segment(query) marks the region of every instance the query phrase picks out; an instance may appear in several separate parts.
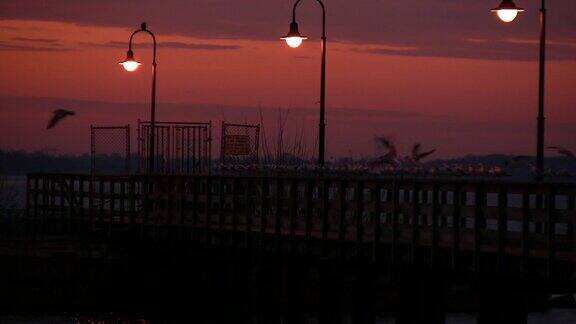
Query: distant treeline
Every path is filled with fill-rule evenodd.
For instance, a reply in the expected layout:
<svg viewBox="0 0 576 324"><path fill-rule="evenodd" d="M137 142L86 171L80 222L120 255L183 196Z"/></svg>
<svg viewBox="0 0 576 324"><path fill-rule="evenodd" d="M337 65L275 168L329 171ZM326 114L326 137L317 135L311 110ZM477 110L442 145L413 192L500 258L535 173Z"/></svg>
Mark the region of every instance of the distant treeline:
<svg viewBox="0 0 576 324"><path fill-rule="evenodd" d="M7 151L0 150L0 174L7 175L23 175L33 172L74 173L88 173L91 169L91 158L90 154L74 155L55 155L45 152ZM463 157L450 159L439 159L424 163L423 166L432 167L440 167L444 165L475 165L480 164L488 166L500 166L510 169L516 169L522 173L529 172L529 166L535 163L533 158L526 158L516 162L513 155L494 155L481 156L468 155ZM124 157L117 155L99 155L97 161L97 168L99 173L114 174L124 173L125 164ZM565 157L551 157L546 159L546 169L557 171L563 170L576 174L576 159ZM341 164L369 163L370 159L364 158L355 160L350 158L343 158L330 162L336 165ZM132 173L138 169L137 156L133 154L130 161ZM282 160L284 164L301 164L305 162L301 159L294 158ZM212 165L217 165L218 161L214 160Z"/></svg>
<svg viewBox="0 0 576 324"><path fill-rule="evenodd" d="M68 173L88 173L91 169L91 157L89 154L77 155L55 155L44 152L6 151L0 150L0 173L6 175L24 175L28 173L35 172ZM98 171L114 174L123 172L125 164L124 156L116 155L106 155L102 156L98 156ZM133 170L136 166L136 159L134 155L132 162Z"/></svg>
<svg viewBox="0 0 576 324"><path fill-rule="evenodd" d="M447 165L458 164L469 165L478 164L507 167L512 168L526 166L535 165L536 161L535 157L522 157L520 160L516 155L493 154L491 155L468 155L461 157L450 159L439 159L428 162L427 165L439 166L443 164L449 164ZM576 172L576 159L568 157L555 156L557 157L547 157L545 160L545 169L556 171L565 170L571 172Z"/></svg>

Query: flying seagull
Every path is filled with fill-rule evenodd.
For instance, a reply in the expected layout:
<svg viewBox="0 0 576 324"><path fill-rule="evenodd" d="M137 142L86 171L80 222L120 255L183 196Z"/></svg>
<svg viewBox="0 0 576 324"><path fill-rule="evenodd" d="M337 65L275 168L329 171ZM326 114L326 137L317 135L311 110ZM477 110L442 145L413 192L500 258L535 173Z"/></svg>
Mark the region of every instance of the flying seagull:
<svg viewBox="0 0 576 324"><path fill-rule="evenodd" d="M373 162L373 166L380 165L389 164L394 165L398 165L401 163L397 157L397 150L395 145L393 141L389 138L384 136L379 137L375 137L375 141L382 147L387 151L386 154L379 157Z"/></svg>
<svg viewBox="0 0 576 324"><path fill-rule="evenodd" d="M548 149L552 150L556 150L557 153L561 155L567 157L574 158L576 157L574 153L567 149L563 147L555 146L549 146Z"/></svg>
<svg viewBox="0 0 576 324"><path fill-rule="evenodd" d="M428 151L422 152L421 149L421 144L419 143L415 143L412 149L411 157L412 161L417 162L434 153L435 153L436 149L433 149Z"/></svg>
<svg viewBox="0 0 576 324"><path fill-rule="evenodd" d="M387 154L385 154L391 158L397 159L397 150L395 145L393 141L389 138L384 136L379 136L381 137L375 137L375 141L385 149L387 150Z"/></svg>
<svg viewBox="0 0 576 324"><path fill-rule="evenodd" d="M69 110L63 109L57 109L53 111L52 117L49 122L47 128L47 129L51 129L52 128L63 119L68 116L74 116L75 112Z"/></svg>

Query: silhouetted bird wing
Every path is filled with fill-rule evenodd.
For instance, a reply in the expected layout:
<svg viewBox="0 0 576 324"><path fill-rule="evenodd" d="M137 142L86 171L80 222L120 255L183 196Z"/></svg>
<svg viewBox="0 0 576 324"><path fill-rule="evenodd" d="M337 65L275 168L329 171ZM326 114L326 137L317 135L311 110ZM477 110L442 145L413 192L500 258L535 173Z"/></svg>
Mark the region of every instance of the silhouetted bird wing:
<svg viewBox="0 0 576 324"><path fill-rule="evenodd" d="M419 143L417 143L413 145L411 155L412 160L417 161L417 157L420 153L421 148L421 144Z"/></svg>
<svg viewBox="0 0 576 324"><path fill-rule="evenodd" d="M375 140L386 149L388 150L388 153L391 157L396 158L397 156L397 151L394 143L389 138L382 136L378 137L375 137Z"/></svg>
<svg viewBox="0 0 576 324"><path fill-rule="evenodd" d="M557 151L562 155L564 155L564 156L573 158L576 157L574 153L566 149L561 150Z"/></svg>
<svg viewBox="0 0 576 324"><path fill-rule="evenodd" d="M52 128L57 124L64 118L68 116L72 116L75 115L75 112L69 110L63 109L58 109L53 111L52 117L49 122L47 128L47 129L51 129Z"/></svg>
<svg viewBox="0 0 576 324"><path fill-rule="evenodd" d="M420 153L416 156L414 158L415 161L419 161L424 158L434 153L435 153L436 149L433 149L428 151Z"/></svg>
<svg viewBox="0 0 576 324"><path fill-rule="evenodd" d="M560 153L560 155L573 158L576 157L574 153L567 149L563 147L555 146L549 146L548 149L556 150L559 155Z"/></svg>

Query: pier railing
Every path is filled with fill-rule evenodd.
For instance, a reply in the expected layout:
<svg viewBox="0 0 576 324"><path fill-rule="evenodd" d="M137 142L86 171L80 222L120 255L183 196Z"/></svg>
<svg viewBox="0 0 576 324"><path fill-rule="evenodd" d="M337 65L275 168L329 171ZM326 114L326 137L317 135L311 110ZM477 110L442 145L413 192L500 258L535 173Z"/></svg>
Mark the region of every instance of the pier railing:
<svg viewBox="0 0 576 324"><path fill-rule="evenodd" d="M65 236L103 241L128 239L179 240L259 250L369 258L375 261L400 262L423 262L432 266L444 264L480 269L487 265L496 270L511 266L520 271L526 271L535 264L550 276L559 264L572 266L576 259L575 249L576 185L549 183L513 183L500 180L488 181L402 179L350 176L256 176L197 175L191 176L169 175L100 176L38 173L28 175L27 184L26 236L30 237Z"/></svg>

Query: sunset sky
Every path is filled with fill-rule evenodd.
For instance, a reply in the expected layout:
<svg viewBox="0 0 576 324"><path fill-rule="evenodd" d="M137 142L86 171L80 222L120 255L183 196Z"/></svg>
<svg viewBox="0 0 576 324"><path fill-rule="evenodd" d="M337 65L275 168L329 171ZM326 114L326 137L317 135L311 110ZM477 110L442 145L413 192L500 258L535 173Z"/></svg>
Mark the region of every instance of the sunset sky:
<svg viewBox="0 0 576 324"><path fill-rule="evenodd" d="M276 132L279 108L287 115L288 138L303 130L312 147L317 133L320 67L320 7L312 0L303 0L298 12L300 31L310 37L301 48L291 49L278 39L288 31L293 1L281 0L102 0L98 1L58 0L1 0L0 8L0 149L44 150L54 153L89 153L89 125L135 125L136 119L149 119L151 40L142 34L135 38L134 54L145 65L135 73L127 73L117 63L125 58L129 35L145 20L158 39L158 121L213 121L215 139L221 121L259 123L261 106L267 132L272 138ZM527 9L513 23L503 24L488 10L498 5L499 0L410 0L396 1L374 0L325 0L327 11L328 58L327 75L327 157L349 156L374 156L374 135L391 135L403 150L416 141L438 149L437 158L492 153L534 154L538 76L538 0L515 0L516 4ZM547 81L546 87L547 143L575 149L576 117L576 0L555 0L549 2ZM78 113L54 129L45 130L51 111L57 108L71 109Z"/></svg>

